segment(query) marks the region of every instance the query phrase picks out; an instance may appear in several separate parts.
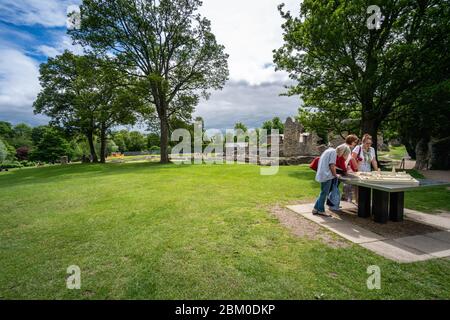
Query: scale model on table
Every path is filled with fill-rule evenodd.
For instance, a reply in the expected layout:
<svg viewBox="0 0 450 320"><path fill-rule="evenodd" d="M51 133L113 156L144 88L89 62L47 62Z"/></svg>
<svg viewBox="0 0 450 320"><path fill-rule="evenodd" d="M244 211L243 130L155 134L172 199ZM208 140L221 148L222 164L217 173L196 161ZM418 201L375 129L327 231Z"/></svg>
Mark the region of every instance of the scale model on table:
<svg viewBox="0 0 450 320"><path fill-rule="evenodd" d="M358 216L364 218L373 216L376 223L386 223L390 220L396 222L403 221L404 209L404 192L410 190L426 187L445 185L447 183L425 180L417 180L407 173L403 172L395 172L394 168L392 172L382 171L378 171L366 173L362 172L350 173L340 178L341 181L347 184L353 185L358 187Z"/></svg>
<svg viewBox="0 0 450 320"><path fill-rule="evenodd" d="M372 172L363 172L349 173L347 177L358 179L361 181L363 181L380 184L398 185L407 186L419 186L420 182L412 177L412 176L405 172L398 172L392 171L394 172L382 171L374 171Z"/></svg>

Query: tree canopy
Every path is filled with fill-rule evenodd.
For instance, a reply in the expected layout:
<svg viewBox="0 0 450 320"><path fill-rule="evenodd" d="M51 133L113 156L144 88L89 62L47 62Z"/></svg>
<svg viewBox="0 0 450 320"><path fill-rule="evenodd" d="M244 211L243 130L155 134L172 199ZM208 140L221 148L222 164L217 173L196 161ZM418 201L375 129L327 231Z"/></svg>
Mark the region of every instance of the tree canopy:
<svg viewBox="0 0 450 320"><path fill-rule="evenodd" d="M155 106L160 122L161 146L161 162L168 162L168 147L169 121L173 116L184 118L191 115L201 96L208 97L208 89L221 89L228 77L227 55L223 46L218 44L212 31L210 21L203 17L197 12L202 3L198 0L84 0L81 6L81 27L69 32L75 41L94 51L116 56L118 62L116 67L139 79L142 85L148 91L147 100Z"/></svg>
<svg viewBox="0 0 450 320"><path fill-rule="evenodd" d="M291 95L300 94L304 102L303 111L311 114L302 113L304 117L317 125L322 130L344 130L355 125L355 120L359 121L360 131L373 135L375 147L377 134L380 127L401 105L402 95L426 85L436 66L443 63L438 54L448 56L448 50L442 48L448 47L450 14L448 2L437 0L404 0L400 1L382 0L374 1L369 4L379 5L381 12L380 28L369 29L366 24L368 3L364 0L346 1L324 0L304 0L301 5L299 18L292 16L289 12L285 12L282 4L279 9L283 18L284 42L283 46L274 52L274 60L278 68L289 71L291 79L297 82L287 92Z"/></svg>
<svg viewBox="0 0 450 320"><path fill-rule="evenodd" d="M134 124L139 113L151 112L150 109L136 92L136 85L123 73L112 67L114 62L105 58L101 58L91 55L78 56L66 51L61 55L50 59L40 67L40 81L43 88L34 104L35 112L45 114L51 118L53 124L59 125L71 133L81 133L85 135L89 143L91 155L94 161L97 162L97 154L95 149L94 136L98 135L101 141L100 154L101 162L105 161L105 152L107 144L107 135L111 128L116 125Z"/></svg>

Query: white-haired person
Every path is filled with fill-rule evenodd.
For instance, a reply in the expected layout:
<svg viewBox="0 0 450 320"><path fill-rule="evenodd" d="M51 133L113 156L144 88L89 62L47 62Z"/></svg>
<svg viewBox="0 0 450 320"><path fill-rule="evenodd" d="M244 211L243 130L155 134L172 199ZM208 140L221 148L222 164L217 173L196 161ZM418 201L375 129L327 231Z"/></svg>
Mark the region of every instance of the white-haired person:
<svg viewBox="0 0 450 320"><path fill-rule="evenodd" d="M338 159L346 159L351 152L349 147L345 144L339 146L335 149L333 148L329 148L321 154L317 169L317 171L315 180L321 184L321 191L317 199L312 213L315 215L331 216L325 213L325 203L330 193L332 186L337 188L337 180L338 176L337 171L337 163L342 162ZM333 203L333 209L339 208L339 203ZM335 184L334 186L333 181Z"/></svg>

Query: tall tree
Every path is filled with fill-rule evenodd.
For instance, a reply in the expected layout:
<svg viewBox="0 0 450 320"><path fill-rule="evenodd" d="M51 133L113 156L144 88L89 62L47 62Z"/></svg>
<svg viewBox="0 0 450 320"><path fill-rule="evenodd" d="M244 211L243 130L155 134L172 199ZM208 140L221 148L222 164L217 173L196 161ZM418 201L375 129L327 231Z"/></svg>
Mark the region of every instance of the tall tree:
<svg viewBox="0 0 450 320"><path fill-rule="evenodd" d="M283 134L284 132L284 125L279 117L275 117L271 120L265 121L262 126L262 129L268 130L267 131L270 135L273 129L274 129L278 130L279 134Z"/></svg>
<svg viewBox="0 0 450 320"><path fill-rule="evenodd" d="M54 163L58 160L63 156L70 156L71 150L69 144L62 134L60 130L54 128L48 127L44 129L42 137L38 143L35 146L30 156L31 159L39 161L51 162Z"/></svg>
<svg viewBox="0 0 450 320"><path fill-rule="evenodd" d="M0 164L7 158L8 154L8 150L4 142L0 139Z"/></svg>
<svg viewBox="0 0 450 320"><path fill-rule="evenodd" d="M13 129L11 123L3 121L0 121L0 137L2 137L5 139L7 139L12 138L13 134Z"/></svg>
<svg viewBox="0 0 450 320"><path fill-rule="evenodd" d="M237 122L234 127L235 130L242 130L244 134L245 133L249 130L248 129L247 126L243 123L241 122Z"/></svg>
<svg viewBox="0 0 450 320"><path fill-rule="evenodd" d="M17 149L21 147L26 147L30 148L32 145L31 135L32 129L30 126L24 123L20 123L15 126L14 127L12 131L12 136L9 140L9 143L15 147Z"/></svg>
<svg viewBox="0 0 450 320"><path fill-rule="evenodd" d="M218 44L211 30L210 21L202 17L197 12L202 3L200 0L84 0L81 6L81 28L68 31L75 41L96 51L115 55L120 63L116 66L123 69L132 75L141 78L148 91L148 101L155 105L160 123L161 147L161 163L169 162L168 150L169 134L169 121L171 117L191 113L201 96L208 97L208 89L221 89L228 77L227 54L224 53L224 47Z"/></svg>
<svg viewBox="0 0 450 320"><path fill-rule="evenodd" d="M290 88L288 95L300 94L307 109L324 114L331 121L350 119L357 115L360 120L361 131L373 135L375 147L377 134L381 124L398 106L398 101L403 92L412 90L423 84L424 76L418 76L419 71L428 71L427 60L422 57L434 49L447 35L444 25L448 25L448 2L437 0L381 0L369 2L365 0L346 1L342 0L304 0L301 5L299 17L293 17L290 13L283 10L283 4L278 8L285 21L283 25L284 35L284 45L274 52L274 59L279 69L287 70L298 84ZM368 5L378 5L381 9L382 18L378 28L368 28L366 23L371 13L367 14Z"/></svg>
<svg viewBox="0 0 450 320"><path fill-rule="evenodd" d="M136 120L136 111L141 111L145 104L131 91L133 87L131 80L122 73L111 67L111 62L106 59L100 59L92 55L78 56L66 51L61 55L50 59L40 67L40 81L43 88L34 104L35 112L45 114L51 118L53 123L63 127L70 133L75 133L79 132L85 135L89 144L91 156L94 162L99 161L95 147L95 136L99 135L101 144L100 151L100 161L105 163L106 155L107 136L109 131L114 125L123 124L133 124Z"/></svg>

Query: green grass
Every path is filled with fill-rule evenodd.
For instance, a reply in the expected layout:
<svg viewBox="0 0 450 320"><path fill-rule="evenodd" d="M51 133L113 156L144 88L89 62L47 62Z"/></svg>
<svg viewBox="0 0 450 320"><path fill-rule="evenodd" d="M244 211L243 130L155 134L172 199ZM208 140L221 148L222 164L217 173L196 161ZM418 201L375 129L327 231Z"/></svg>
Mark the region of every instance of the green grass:
<svg viewBox="0 0 450 320"><path fill-rule="evenodd" d="M380 157L385 158L391 160L402 160L405 155L407 155L407 152L405 146L397 146L399 147L390 146L389 148L389 152L384 152L380 151L379 153Z"/></svg>
<svg viewBox="0 0 450 320"><path fill-rule="evenodd" d="M318 192L318 185L313 181L314 173L307 167L282 167L276 176L260 176L258 166L241 165L227 166L183 166L136 163L124 164L58 166L14 171L0 174L0 299L26 298L31 299L135 299L312 299L322 294L325 299L353 299L450 298L450 260L441 259L410 264L398 264L374 254L356 245L345 248L333 248L322 242L294 236L269 213L269 206L295 201L313 199ZM430 192L407 194L407 206L447 210L450 194L444 189L435 189L435 193L446 200L437 202L430 198ZM71 265L81 266L82 290L69 290L65 288L66 268ZM370 291L366 288L367 268L370 264L380 266L382 273L382 289Z"/></svg>

